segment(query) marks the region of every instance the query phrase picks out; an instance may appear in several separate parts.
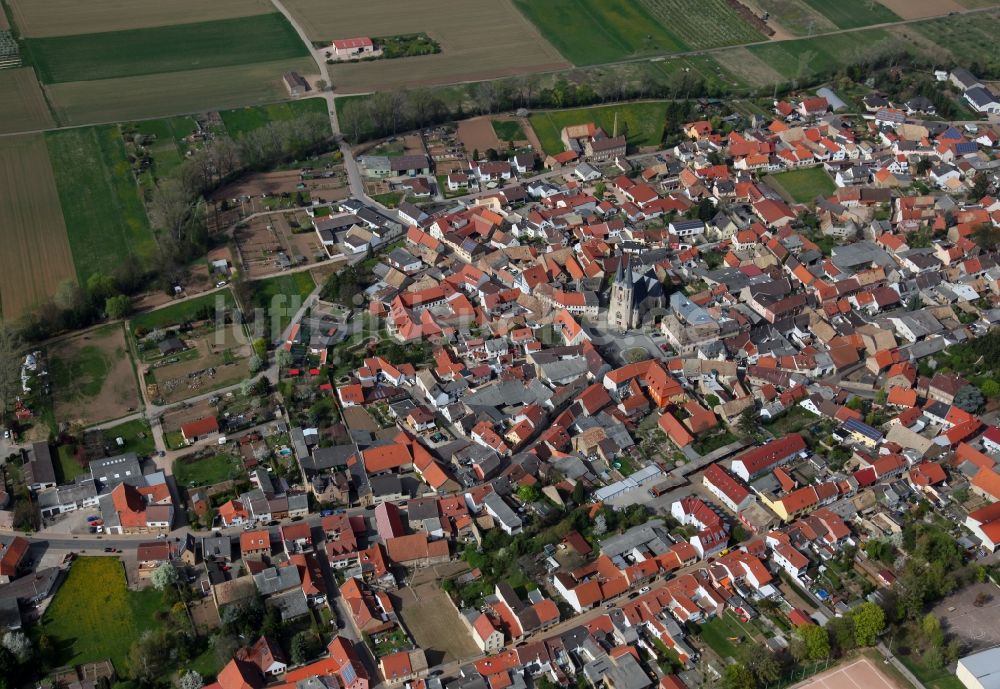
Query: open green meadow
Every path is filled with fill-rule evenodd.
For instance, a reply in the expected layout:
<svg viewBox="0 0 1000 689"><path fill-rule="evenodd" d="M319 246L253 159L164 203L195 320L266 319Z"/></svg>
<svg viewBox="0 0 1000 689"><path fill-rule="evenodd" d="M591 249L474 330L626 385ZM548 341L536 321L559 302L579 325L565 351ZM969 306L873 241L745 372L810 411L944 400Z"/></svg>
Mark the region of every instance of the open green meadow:
<svg viewBox="0 0 1000 689"><path fill-rule="evenodd" d="M769 13L772 19L776 22L790 34L796 36L805 36L816 33L833 31L838 28L829 18L815 9L805 0L755 0L760 9Z"/></svg>
<svg viewBox="0 0 1000 689"><path fill-rule="evenodd" d="M491 121L492 127L498 139L502 142L520 141L526 138L519 122L512 120L494 120Z"/></svg>
<svg viewBox="0 0 1000 689"><path fill-rule="evenodd" d="M103 434L108 443L114 444L117 438L122 438L124 444L120 446L114 445L116 452L134 452L141 457L151 456L155 451L155 444L149 423L143 419L128 421L113 427L104 429Z"/></svg>
<svg viewBox="0 0 1000 689"><path fill-rule="evenodd" d="M228 454L220 454L204 457L196 457L190 456L178 458L174 461L172 471L178 486L188 488L208 486L231 479L241 478L245 476L240 459Z"/></svg>
<svg viewBox="0 0 1000 689"><path fill-rule="evenodd" d="M100 272L110 275L119 264L130 255L145 258L151 257L155 250L155 241L126 156L118 126L102 126L48 132L46 138L77 274L82 284L91 273Z"/></svg>
<svg viewBox="0 0 1000 689"><path fill-rule="evenodd" d="M103 33L25 39L23 43L27 60L35 67L41 81L45 84L97 80L151 74L167 73L244 64L305 56L307 51L293 28L279 13L173 26L133 29Z"/></svg>
<svg viewBox="0 0 1000 689"><path fill-rule="evenodd" d="M803 0L831 21L838 27L844 29L861 27L875 24L900 21L900 17L879 2L872 0Z"/></svg>
<svg viewBox="0 0 1000 689"><path fill-rule="evenodd" d="M618 134L626 134L629 146L641 147L658 145L662 142L665 120L666 104L654 102L642 102L618 105L602 106L556 111L538 112L530 115L530 122L546 154L554 154L564 150L560 135L562 129L567 126L592 122L603 128L609 136L613 133L616 113L618 117Z"/></svg>
<svg viewBox="0 0 1000 689"><path fill-rule="evenodd" d="M725 0L638 0L648 13L653 17L673 35L677 41L691 50L696 50L743 44L766 40L765 36L739 16ZM644 27L638 27L639 32L645 31Z"/></svg>
<svg viewBox="0 0 1000 689"><path fill-rule="evenodd" d="M241 135L265 126L271 122L291 120L309 114L317 114L325 116L328 114L326 102L323 98L311 98L307 99L259 106L253 106L223 111L220 114L229 136L235 139Z"/></svg>
<svg viewBox="0 0 1000 689"><path fill-rule="evenodd" d="M162 605L162 594L151 587L137 592L128 590L122 561L113 557L80 557L73 563L68 576L59 589L36 630L50 637L55 648L54 665L73 665L110 658L119 674L126 672L129 648L143 631L155 629L161 625L155 615Z"/></svg>
<svg viewBox="0 0 1000 689"><path fill-rule="evenodd" d="M316 286L310 271L300 271L295 273L288 273L253 282L254 290L253 308L259 310L257 318L264 318L271 330L272 335L278 335L289 324L294 313Z"/></svg>
<svg viewBox="0 0 1000 689"><path fill-rule="evenodd" d="M207 313L210 318L218 305L227 310L233 307L235 303L231 290L227 288L219 291L179 302L159 309L138 315L131 319L129 325L131 332L135 333L139 329L150 331L159 328L161 329L182 324L194 320L205 318Z"/></svg>
<svg viewBox="0 0 1000 689"><path fill-rule="evenodd" d="M886 31L879 29L871 29L814 38L801 39L749 46L748 50L787 79L807 78L819 74L829 73L851 60L856 59L862 51L873 50L900 43Z"/></svg>
<svg viewBox="0 0 1000 689"><path fill-rule="evenodd" d="M610 62L636 55L683 51L687 47L650 15L647 10L634 0L514 0L516 6L539 30L544 37L568 60L578 66Z"/></svg>
<svg viewBox="0 0 1000 689"><path fill-rule="evenodd" d="M768 182L778 187L779 192L784 191L786 196L791 200L798 203L807 203L813 201L818 196L826 196L833 193L836 189L834 181L822 167L815 167L793 170L772 175L766 178Z"/></svg>

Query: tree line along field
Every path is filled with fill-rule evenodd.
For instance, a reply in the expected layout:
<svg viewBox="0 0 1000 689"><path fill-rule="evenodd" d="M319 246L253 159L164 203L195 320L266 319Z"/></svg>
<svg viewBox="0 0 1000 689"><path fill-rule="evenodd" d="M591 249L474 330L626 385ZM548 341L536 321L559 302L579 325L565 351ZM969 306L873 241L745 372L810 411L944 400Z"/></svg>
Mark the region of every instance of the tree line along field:
<svg viewBox="0 0 1000 689"><path fill-rule="evenodd" d="M619 134L626 134L629 145L637 147L655 146L661 143L664 131L666 107L663 102L642 102L620 105L603 106L557 111L537 112L530 115L530 122L546 154L555 154L565 149L561 139L561 130L567 126L592 122L603 128L608 135L612 135L617 114Z"/></svg>
<svg viewBox="0 0 1000 689"><path fill-rule="evenodd" d="M43 301L53 294L60 283L75 278L74 265L53 171L44 137L40 135L0 138L0 241L4 245L0 255L0 306L4 320L17 318L34 304Z"/></svg>
<svg viewBox="0 0 1000 689"><path fill-rule="evenodd" d="M60 204L66 219L76 272L81 284L94 272L111 274L117 266L130 256L146 259L154 255L156 244L126 156L119 128L115 125L47 132L45 138L55 174Z"/></svg>
<svg viewBox="0 0 1000 689"><path fill-rule="evenodd" d="M809 5L825 16L839 28L845 29L862 27L874 24L894 22L900 21L900 17L876 0L803 0Z"/></svg>
<svg viewBox="0 0 1000 689"><path fill-rule="evenodd" d="M309 54L292 26L278 12L263 15L161 27L148 27L109 32L24 39L23 44L26 59L34 66L41 81L46 84L96 80L203 69L301 57Z"/></svg>
<svg viewBox="0 0 1000 689"><path fill-rule="evenodd" d="M163 26L189 23L193 17L206 21L273 13L275 7L267 0L213 0L209 3L198 0L92 0L85 2L74 0L6 0L22 37L39 37L115 31L145 27Z"/></svg>
<svg viewBox="0 0 1000 689"><path fill-rule="evenodd" d="M51 127L54 123L34 73L29 67L0 70L0 124L0 133L11 133L45 129Z"/></svg>

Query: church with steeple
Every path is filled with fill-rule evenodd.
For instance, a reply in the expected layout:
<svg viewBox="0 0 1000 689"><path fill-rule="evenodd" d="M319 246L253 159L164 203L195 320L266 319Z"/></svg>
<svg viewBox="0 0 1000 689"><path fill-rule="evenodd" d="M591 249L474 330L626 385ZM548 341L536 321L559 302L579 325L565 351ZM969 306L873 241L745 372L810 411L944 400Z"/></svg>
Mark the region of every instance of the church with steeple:
<svg viewBox="0 0 1000 689"><path fill-rule="evenodd" d="M621 332L639 327L650 310L666 308L666 293L661 283L649 269L639 272L633 269L631 256L623 256L619 262L611 290L608 319L608 326Z"/></svg>

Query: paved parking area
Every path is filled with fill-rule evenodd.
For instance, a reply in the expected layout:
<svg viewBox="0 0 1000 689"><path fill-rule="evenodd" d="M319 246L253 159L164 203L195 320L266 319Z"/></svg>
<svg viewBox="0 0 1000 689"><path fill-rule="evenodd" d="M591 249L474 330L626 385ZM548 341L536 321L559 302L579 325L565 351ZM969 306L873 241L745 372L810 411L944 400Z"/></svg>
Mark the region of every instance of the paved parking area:
<svg viewBox="0 0 1000 689"><path fill-rule="evenodd" d="M942 625L947 631L955 634L975 650L979 650L1000 645L1000 629L997 625L997 621L1000 616L1000 588L991 583L979 583L970 586L946 598L933 609L933 613L941 619ZM975 605L976 598L982 593L988 595L989 599L981 608Z"/></svg>

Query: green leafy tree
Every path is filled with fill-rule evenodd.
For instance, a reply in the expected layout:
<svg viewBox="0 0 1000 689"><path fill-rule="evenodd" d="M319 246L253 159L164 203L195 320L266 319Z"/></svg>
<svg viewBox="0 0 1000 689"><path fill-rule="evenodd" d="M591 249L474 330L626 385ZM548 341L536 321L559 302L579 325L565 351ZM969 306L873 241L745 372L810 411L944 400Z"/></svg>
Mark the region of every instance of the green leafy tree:
<svg viewBox="0 0 1000 689"><path fill-rule="evenodd" d="M169 563L163 563L154 570L150 577L151 582L156 589L161 591L176 584L179 578L177 571L174 566Z"/></svg>
<svg viewBox="0 0 1000 689"><path fill-rule="evenodd" d="M959 389L954 398L954 404L960 408L968 412L973 413L977 412L983 405L985 400L982 392L974 386L970 385L966 385Z"/></svg>
<svg viewBox="0 0 1000 689"><path fill-rule="evenodd" d="M322 641L312 630L304 630L296 634L292 639L290 647L291 657L292 662L296 664L303 664L313 659L318 656L322 649Z"/></svg>
<svg viewBox="0 0 1000 689"><path fill-rule="evenodd" d="M756 689L756 684L753 675L749 669L741 663L734 663L726 667L722 676L722 687L725 689Z"/></svg>
<svg viewBox="0 0 1000 689"><path fill-rule="evenodd" d="M105 312L108 318L112 320L119 320L125 318L129 313L131 306L131 302L128 296L122 295L116 295L106 299L105 304Z"/></svg>
<svg viewBox="0 0 1000 689"><path fill-rule="evenodd" d="M806 657L811 660L824 660L830 657L831 651L830 639L826 629L818 625L810 624L800 628L798 632L801 639L804 645Z"/></svg>
<svg viewBox="0 0 1000 689"><path fill-rule="evenodd" d="M876 604L869 601L861 604L851 614L854 623L855 641L858 646L865 647L874 645L878 636L885 630L885 614L883 609Z"/></svg>

